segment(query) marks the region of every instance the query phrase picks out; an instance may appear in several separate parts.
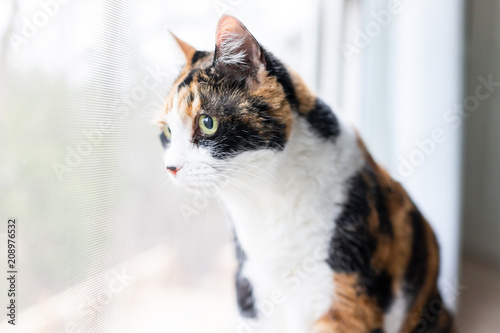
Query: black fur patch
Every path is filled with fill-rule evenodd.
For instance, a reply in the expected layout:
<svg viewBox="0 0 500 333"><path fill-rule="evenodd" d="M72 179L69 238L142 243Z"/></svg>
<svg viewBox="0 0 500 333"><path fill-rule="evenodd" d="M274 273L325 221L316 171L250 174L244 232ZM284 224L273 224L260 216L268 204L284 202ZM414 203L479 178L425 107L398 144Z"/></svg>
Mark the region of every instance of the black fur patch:
<svg viewBox="0 0 500 333"><path fill-rule="evenodd" d="M374 185L372 193L375 201L375 206L378 214L379 220L379 231L388 235L393 236L393 229L392 224L389 217L389 214L386 203L387 199L386 198L383 190L377 180L374 172L370 166L366 166L367 173L372 181Z"/></svg>
<svg viewBox="0 0 500 333"><path fill-rule="evenodd" d="M387 208L385 196L378 183L375 188L375 195L376 201L375 203L379 218L379 228L380 232L388 234L393 237L393 227L389 217L389 213Z"/></svg>
<svg viewBox="0 0 500 333"><path fill-rule="evenodd" d="M392 303L393 298L392 289L392 284L393 278L385 270L376 276L374 281L367 281L364 283L367 289L367 294L370 296L375 296L376 299L379 306L382 310L387 311Z"/></svg>
<svg viewBox="0 0 500 333"><path fill-rule="evenodd" d="M238 260L238 268L235 281L236 285L237 302L240 314L246 318L257 318L257 313L255 305L255 300L253 294L253 288L248 279L242 276L242 271L244 263L247 258L245 253L241 247L241 246L235 234L234 240L237 262Z"/></svg>
<svg viewBox="0 0 500 333"><path fill-rule="evenodd" d="M350 180L350 190L342 212L336 221L336 228L330 244L329 255L327 262L334 271L340 273L356 273L359 277L359 283L365 290L368 296L375 297L381 309L387 311L394 297L391 290L392 279L386 271L376 272L371 265L371 259L376 249L377 241L370 233L367 220L370 213L370 206L368 200L370 191L374 191L363 177L363 170Z"/></svg>
<svg viewBox="0 0 500 333"><path fill-rule="evenodd" d="M378 329L374 329L370 332L373 333L384 333L384 331L380 328L376 328Z"/></svg>
<svg viewBox="0 0 500 333"><path fill-rule="evenodd" d="M409 295L414 296L419 292L425 282L425 280L427 273L427 264L428 254L427 241L424 223L424 220L420 212L416 208L410 212L409 217L413 231L412 252L411 257L406 270L405 277L404 291Z"/></svg>
<svg viewBox="0 0 500 333"><path fill-rule="evenodd" d="M295 89L291 78L289 73L283 64L271 53L267 51L263 50L264 54L264 58L266 63L266 69L270 75L276 77L277 81L283 88L286 98L292 109L296 109L298 106L298 99L295 93Z"/></svg>
<svg viewBox="0 0 500 333"><path fill-rule="evenodd" d="M208 55L209 53L210 52L202 51L196 51L193 56L191 62L192 66L194 64L200 59Z"/></svg>
<svg viewBox="0 0 500 333"><path fill-rule="evenodd" d="M242 277L238 274L236 277L236 286L237 302L240 314L246 318L257 318L257 313L255 309L255 305L253 295L253 290L251 285L249 281L244 277Z"/></svg>
<svg viewBox="0 0 500 333"><path fill-rule="evenodd" d="M197 69L193 69L195 70L190 71L186 77L184 79L178 86L178 90L179 90L183 87L189 86L193 80L195 75L199 70Z"/></svg>
<svg viewBox="0 0 500 333"><path fill-rule="evenodd" d="M336 227L334 235L330 245L328 263L333 270L341 272L364 272L369 273L370 268L370 260L376 246L375 239L370 237L367 222L366 220L370 213L370 208L367 199L368 185L363 178L362 174L358 174L349 180L350 188L347 200L344 204L343 211L336 221Z"/></svg>
<svg viewBox="0 0 500 333"><path fill-rule="evenodd" d="M321 137L325 139L335 139L339 135L340 131L338 120L331 108L320 99L316 98L313 110L312 110L307 114L306 118L309 123L314 131Z"/></svg>
<svg viewBox="0 0 500 333"><path fill-rule="evenodd" d="M271 149L282 150L286 140L285 129L285 125L278 122L270 118L263 120L275 129L270 139L265 138L254 128L251 125L239 122L236 116L225 119L224 123L220 125L220 128L215 136L211 137L202 138L196 141L200 146L209 147L211 153L214 158L221 159L227 158L238 154L247 151L263 149Z"/></svg>

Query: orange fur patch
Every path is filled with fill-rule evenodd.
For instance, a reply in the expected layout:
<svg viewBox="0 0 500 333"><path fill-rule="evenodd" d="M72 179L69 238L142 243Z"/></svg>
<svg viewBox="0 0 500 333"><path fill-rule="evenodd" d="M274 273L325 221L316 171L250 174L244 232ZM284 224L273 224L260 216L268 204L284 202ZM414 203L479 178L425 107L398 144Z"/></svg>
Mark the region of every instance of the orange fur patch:
<svg viewBox="0 0 500 333"><path fill-rule="evenodd" d="M260 86L257 90L253 91L252 95L262 98L270 107L270 115L274 118L279 120L286 125L286 129L287 139L290 136L293 122L293 118L290 106L286 101L285 94L282 87L278 83L275 77L267 77L261 78L261 82Z"/></svg>
<svg viewBox="0 0 500 333"><path fill-rule="evenodd" d="M334 274L333 277L336 288L334 299L329 311L321 318L316 323L313 330L314 333L353 333L370 332L375 329L383 327L383 315L375 300L369 297L359 289L359 282L356 274L343 274Z"/></svg>
<svg viewBox="0 0 500 333"><path fill-rule="evenodd" d="M300 76L296 72L289 68L287 68L290 74L297 98L299 102L299 113L306 115L312 110L313 110L316 99L315 95L307 86Z"/></svg>

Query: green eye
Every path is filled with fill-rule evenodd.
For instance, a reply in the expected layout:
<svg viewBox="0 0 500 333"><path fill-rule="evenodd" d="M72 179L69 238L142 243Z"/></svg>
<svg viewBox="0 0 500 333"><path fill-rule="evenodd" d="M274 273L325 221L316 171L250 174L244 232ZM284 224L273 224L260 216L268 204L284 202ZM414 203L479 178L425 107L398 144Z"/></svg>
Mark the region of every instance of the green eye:
<svg viewBox="0 0 500 333"><path fill-rule="evenodd" d="M165 125L164 129L164 133L167 139L170 140L171 138L171 131L168 125Z"/></svg>
<svg viewBox="0 0 500 333"><path fill-rule="evenodd" d="M207 135L211 135L215 133L217 131L218 127L218 122L216 118L204 115L202 115L199 119L199 125L202 132Z"/></svg>

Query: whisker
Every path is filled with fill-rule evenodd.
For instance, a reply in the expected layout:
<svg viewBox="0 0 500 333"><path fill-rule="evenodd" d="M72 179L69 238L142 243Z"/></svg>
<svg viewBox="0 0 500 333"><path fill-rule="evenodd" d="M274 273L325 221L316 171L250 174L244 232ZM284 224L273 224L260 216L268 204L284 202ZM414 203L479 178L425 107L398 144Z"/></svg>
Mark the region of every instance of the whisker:
<svg viewBox="0 0 500 333"><path fill-rule="evenodd" d="M231 177L227 175L222 175L222 177L224 177L228 179L230 181L237 182L247 187L254 193L258 195L259 195L259 192L258 192L252 187L244 182L233 177ZM238 187L239 188L243 190L245 190L244 188ZM233 185L238 186L237 184L233 184ZM248 192L247 193L248 195Z"/></svg>
<svg viewBox="0 0 500 333"><path fill-rule="evenodd" d="M240 193L226 182L225 181L225 186L226 186L231 190L237 194L238 196L255 209L257 209L258 208Z"/></svg>
<svg viewBox="0 0 500 333"><path fill-rule="evenodd" d="M205 206L206 210L206 222L208 225L208 208L209 198L206 193L205 188L202 188L203 194L205 198L206 208Z"/></svg>
<svg viewBox="0 0 500 333"><path fill-rule="evenodd" d="M224 206L220 200L219 195L216 195L215 197L219 205L220 206L225 219L225 222L229 224L229 225L231 224L231 220L227 217L226 213L226 209L228 208L224 207ZM218 190L220 191L220 188L216 185Z"/></svg>
<svg viewBox="0 0 500 333"><path fill-rule="evenodd" d="M270 173L270 172L259 167L248 163L244 163L232 161L228 162L231 164L235 164L252 167L257 169L258 170L263 172L271 177L271 178L276 179L276 176Z"/></svg>
<svg viewBox="0 0 500 333"><path fill-rule="evenodd" d="M240 167L234 166L236 167L229 167L225 166L227 167L218 168L215 170L222 171L228 171L237 172L251 176L261 180L265 182L279 190L283 192L284 190L280 185L265 178L259 175L243 169Z"/></svg>

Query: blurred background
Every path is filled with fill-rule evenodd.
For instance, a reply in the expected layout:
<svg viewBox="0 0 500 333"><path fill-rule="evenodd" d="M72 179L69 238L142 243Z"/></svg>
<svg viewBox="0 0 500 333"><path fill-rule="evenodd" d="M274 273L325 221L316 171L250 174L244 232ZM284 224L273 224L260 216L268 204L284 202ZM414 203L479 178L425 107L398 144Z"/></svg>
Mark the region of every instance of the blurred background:
<svg viewBox="0 0 500 333"><path fill-rule="evenodd" d="M233 284L235 265L229 222L218 200L194 196L174 187L168 180L162 163L158 129L150 120L164 105L164 98L183 63L167 29L199 49L213 50L216 20L224 13L237 16L263 45L296 70L319 95L356 124L376 159L406 188L436 229L442 250L441 286L447 303L456 311L461 332L497 332L500 325L500 130L500 5L500 1L413 0L293 0L283 1L245 0L99 0L2 0L0 10L0 219L15 217L18 222L18 332L234 332L235 312ZM6 253L6 225L0 228L0 253ZM0 318L0 332L13 331L2 311ZM6 304L6 279L0 279L0 303ZM0 270L7 271L6 259L2 256Z"/></svg>

